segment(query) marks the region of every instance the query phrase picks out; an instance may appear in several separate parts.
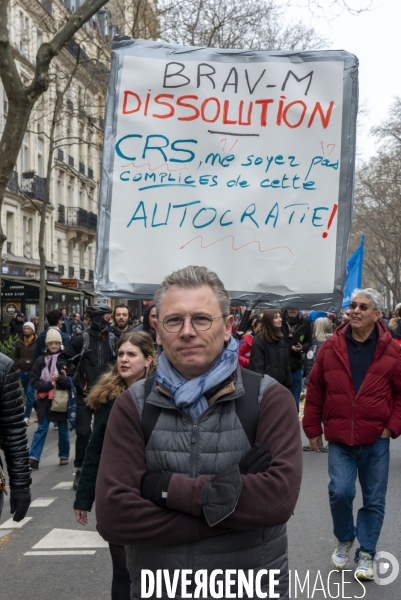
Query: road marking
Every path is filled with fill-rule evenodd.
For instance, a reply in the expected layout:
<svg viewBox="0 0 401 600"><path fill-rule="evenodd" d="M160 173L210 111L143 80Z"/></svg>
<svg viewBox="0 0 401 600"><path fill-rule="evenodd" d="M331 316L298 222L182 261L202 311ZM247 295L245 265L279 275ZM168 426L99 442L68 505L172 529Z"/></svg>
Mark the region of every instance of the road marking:
<svg viewBox="0 0 401 600"><path fill-rule="evenodd" d="M10 530L6 530L0 531L0 539L4 538L5 537L10 534L13 530L9 529Z"/></svg>
<svg viewBox="0 0 401 600"><path fill-rule="evenodd" d="M46 507L48 506L58 498L56 497L47 498L43 497L44 498L38 498L33 501L30 505L30 508L41 507Z"/></svg>
<svg viewBox="0 0 401 600"><path fill-rule="evenodd" d="M38 551L34 552L30 551L25 553L24 555L27 556L48 556L55 555L53 556L68 555L92 555L96 553L96 550L79 550L75 551Z"/></svg>
<svg viewBox="0 0 401 600"><path fill-rule="evenodd" d="M6 521L0 525L0 529L15 529L23 527L24 525L32 519L32 517L25 517L25 518L20 521L21 522L16 522L11 518Z"/></svg>
<svg viewBox="0 0 401 600"><path fill-rule="evenodd" d="M67 481L69 482L61 482L52 488L51 488L52 490L57 489L72 489L72 481Z"/></svg>
<svg viewBox="0 0 401 600"><path fill-rule="evenodd" d="M59 549L74 548L99 548L108 547L108 543L102 539L100 535L96 532L81 531L65 529L59 529L55 528L50 532L36 544L32 548L32 550L39 549L48 549L55 548Z"/></svg>

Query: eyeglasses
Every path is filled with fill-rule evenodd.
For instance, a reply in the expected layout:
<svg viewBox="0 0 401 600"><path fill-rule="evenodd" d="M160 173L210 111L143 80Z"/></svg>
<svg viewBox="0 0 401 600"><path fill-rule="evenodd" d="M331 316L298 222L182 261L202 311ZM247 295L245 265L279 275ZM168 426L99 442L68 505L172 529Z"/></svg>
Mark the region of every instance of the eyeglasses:
<svg viewBox="0 0 401 600"><path fill-rule="evenodd" d="M176 333L181 331L184 325L185 319L190 319L192 327L197 331L206 331L211 328L214 320L226 317L220 316L214 317L203 314L188 317L176 316L169 316L162 320L158 320L158 322L162 323L165 330L172 333Z"/></svg>
<svg viewBox="0 0 401 600"><path fill-rule="evenodd" d="M359 307L359 309L363 312L367 311L368 309L372 307L368 304L364 303L360 303L352 302L350 305L350 309L353 310L354 310Z"/></svg>

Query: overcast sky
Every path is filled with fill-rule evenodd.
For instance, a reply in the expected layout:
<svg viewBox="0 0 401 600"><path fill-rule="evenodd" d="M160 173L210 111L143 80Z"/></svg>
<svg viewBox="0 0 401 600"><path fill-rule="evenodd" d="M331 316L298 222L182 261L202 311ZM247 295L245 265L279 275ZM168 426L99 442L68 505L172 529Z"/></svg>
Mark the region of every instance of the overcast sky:
<svg viewBox="0 0 401 600"><path fill-rule="evenodd" d="M341 16L329 21L312 15L307 8L293 8L287 13L293 19L299 17L308 25L312 26L330 40L329 49L343 49L356 55L360 63L359 78L360 106L366 103L367 115L362 117L361 126L358 132L358 152L361 158L367 159L375 153L377 145L375 139L368 135L371 127L378 124L386 118L389 106L395 96L401 96L401 71L399 65L399 57L401 53L401 0L373 0L374 9L354 17L345 11ZM320 0L321 4L329 6L332 0ZM307 0L293 0L294 4L301 4ZM355 6L357 0L350 0Z"/></svg>

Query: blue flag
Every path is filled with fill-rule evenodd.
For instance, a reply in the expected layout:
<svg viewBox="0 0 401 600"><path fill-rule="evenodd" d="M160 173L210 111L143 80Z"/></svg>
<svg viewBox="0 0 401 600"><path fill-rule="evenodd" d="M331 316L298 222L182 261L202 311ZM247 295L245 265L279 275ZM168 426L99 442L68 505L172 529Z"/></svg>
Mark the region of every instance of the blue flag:
<svg viewBox="0 0 401 600"><path fill-rule="evenodd" d="M364 253L364 236L362 236L360 245L350 257L347 262L346 271L346 280L342 308L349 306L351 302L351 296L354 290L361 287L362 283L362 276Z"/></svg>

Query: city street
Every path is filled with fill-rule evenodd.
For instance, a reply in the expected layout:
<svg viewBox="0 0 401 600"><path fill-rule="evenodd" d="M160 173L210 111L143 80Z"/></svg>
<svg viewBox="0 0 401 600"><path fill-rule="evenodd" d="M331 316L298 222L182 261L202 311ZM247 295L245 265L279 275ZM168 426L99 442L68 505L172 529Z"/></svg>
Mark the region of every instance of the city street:
<svg viewBox="0 0 401 600"><path fill-rule="evenodd" d="M94 512L89 514L89 525L85 529L76 523L72 507L75 494L71 488L74 466L59 467L57 455L57 434L51 425L39 470L33 473L32 498L34 502L20 528L9 522L9 510L7 498L0 525L0 545L1 589L13 600L108 600L110 596L111 562L107 545L96 533ZM369 600L399 600L399 579L390 585L378 587L374 582L366 584L366 594L361 584L353 580L352 571L345 572L343 589L337 585L342 576L336 573L327 580L331 568L330 557L335 544L331 524L327 493L327 454L304 453L304 474L301 494L294 515L289 524L289 545L292 598L314 598L318 600L325 598L365 598ZM390 475L385 522L377 549L391 553L400 559L401 555L400 531L401 527L400 496L401 464L401 440L391 442L391 456ZM27 430L31 440L37 424L31 423ZM302 591L296 577L304 585L309 570L309 593L307 584ZM356 502L360 504L360 493Z"/></svg>

